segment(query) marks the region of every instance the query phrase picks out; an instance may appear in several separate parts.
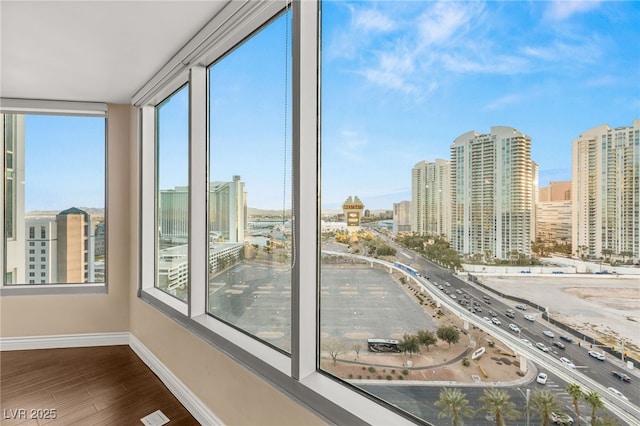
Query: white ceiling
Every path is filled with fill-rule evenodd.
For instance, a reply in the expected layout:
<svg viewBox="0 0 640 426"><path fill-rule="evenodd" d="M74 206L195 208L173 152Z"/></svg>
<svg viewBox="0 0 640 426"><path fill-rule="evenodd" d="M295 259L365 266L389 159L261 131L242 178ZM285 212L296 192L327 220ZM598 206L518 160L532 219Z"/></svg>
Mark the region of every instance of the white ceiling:
<svg viewBox="0 0 640 426"><path fill-rule="evenodd" d="M130 103L132 97L159 69L227 4L228 0L187 1L143 0L26 1L0 0L0 97L11 98L119 103Z"/></svg>

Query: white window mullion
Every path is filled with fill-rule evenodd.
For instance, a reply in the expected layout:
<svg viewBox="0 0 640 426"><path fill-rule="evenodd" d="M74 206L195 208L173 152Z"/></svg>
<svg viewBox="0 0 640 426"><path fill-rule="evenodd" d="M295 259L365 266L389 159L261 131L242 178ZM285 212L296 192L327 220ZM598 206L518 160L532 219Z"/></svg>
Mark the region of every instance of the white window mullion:
<svg viewBox="0 0 640 426"><path fill-rule="evenodd" d="M207 212L208 185L207 179L207 69L202 66L193 66L190 70L190 84L189 145L189 196L190 200L189 205L189 264L189 316L192 317L204 314L206 309L208 241Z"/></svg>
<svg viewBox="0 0 640 426"><path fill-rule="evenodd" d="M293 114L294 215L294 253L295 259L292 289L292 376L296 379L300 380L316 372L317 363L318 301L317 293L318 269L318 179L319 107L318 100L319 77L318 73L319 41L318 11L319 5L317 1L293 1L292 49L293 69L292 75L293 93Z"/></svg>
<svg viewBox="0 0 640 426"><path fill-rule="evenodd" d="M142 290L154 289L155 279L155 225L156 221L155 216L155 120L155 108L151 106L140 107L139 119L140 127L140 159L141 163L140 180L140 193L141 197L140 208L140 240L141 244L140 259L140 284Z"/></svg>

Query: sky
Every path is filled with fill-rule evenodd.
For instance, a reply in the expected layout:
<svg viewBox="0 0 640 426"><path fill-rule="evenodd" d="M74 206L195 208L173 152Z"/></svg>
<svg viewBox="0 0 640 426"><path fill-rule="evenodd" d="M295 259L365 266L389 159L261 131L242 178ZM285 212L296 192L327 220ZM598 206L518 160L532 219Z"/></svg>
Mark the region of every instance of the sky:
<svg viewBox="0 0 640 426"><path fill-rule="evenodd" d="M449 148L455 138L469 131L489 133L492 126L510 126L532 137L532 160L539 164L539 186L571 178L571 144L582 132L606 123L612 127L631 126L640 114L640 1L506 1L502 2L364 1L325 1L322 13L322 209L338 209L348 196L358 196L369 210L391 209L393 203L411 199L411 169L420 161L450 158ZM246 186L249 207L276 209L290 206L291 129L290 56L289 16L279 19L210 68L210 180L231 180L233 175L240 175ZM187 90L180 91L162 107L160 129L160 187L164 189L187 184ZM44 190L37 194L39 204L77 205L94 202L96 182L80 178L63 193ZM53 131L28 132L27 145L36 144L39 157L59 140L87 141L80 131L56 136ZM89 165L66 154L55 164ZM26 178L46 182L48 177L31 172ZM53 171L62 174L64 166Z"/></svg>

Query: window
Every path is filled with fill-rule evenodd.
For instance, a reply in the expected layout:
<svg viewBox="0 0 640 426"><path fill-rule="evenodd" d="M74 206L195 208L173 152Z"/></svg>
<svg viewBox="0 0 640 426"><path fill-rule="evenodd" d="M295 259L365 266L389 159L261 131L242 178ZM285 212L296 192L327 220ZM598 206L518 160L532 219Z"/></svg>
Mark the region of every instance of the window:
<svg viewBox="0 0 640 426"><path fill-rule="evenodd" d="M3 164L5 177L4 190L4 239L2 247L5 278L11 272L11 279L0 286L4 294L12 294L8 286L13 286L20 291L19 286L27 284L25 269L34 269L26 263L35 261L35 247L38 241L43 248L51 241L56 241L50 258L40 257L42 270L50 266L52 271L44 284L88 284L87 288L104 288L104 276L97 277L94 272L96 261L92 228L105 223L106 106L96 104L3 100L0 118L4 140ZM38 285L24 291L40 291ZM74 206L84 206L82 210ZM55 267L46 263L56 263ZM67 112L59 113L63 109Z"/></svg>
<svg viewBox="0 0 640 426"><path fill-rule="evenodd" d="M161 290L183 301L187 301L189 281L188 269L189 239L189 193L188 154L189 150L188 125L188 86L184 86L161 103L156 110L157 133L156 138L157 172L156 176L157 228L156 243L157 247L156 272L156 286Z"/></svg>
<svg viewBox="0 0 640 426"><path fill-rule="evenodd" d="M145 87L135 101L142 111L142 268L155 267L141 274L141 296L279 387L340 424L356 423L395 424L437 420L441 388L402 386L404 380L476 380L472 368L489 376L506 371L514 381L521 377L513 356L503 359L500 351L524 347L508 320L500 333L498 320L485 325L493 293L473 280L478 268L508 267L527 262L533 268L531 236L538 180L556 168L570 179L570 145L588 126L584 114L563 114L576 109L569 104L552 110L566 100L582 99L581 106L591 105L590 99L615 99L618 91L604 89L597 68L580 62L600 39L585 30L579 39L565 39L559 22L571 17L571 11L554 10L552 3L488 2L322 2L322 14L313 0L293 3L291 45L287 39L288 16L266 1L261 11L231 2L225 16L235 16L195 37L202 51L187 50L163 88ZM181 232L168 232L160 194L182 187L184 196ZM462 360L477 346L498 341L507 343L466 370ZM291 48L291 91L270 67L290 68L276 59ZM593 116L616 110L623 125L640 126L632 106L621 108L605 107ZM605 61L615 75L628 67L625 50ZM632 26L628 6L612 3L596 7L623 8L613 14ZM179 154L164 162L163 145L176 141ZM442 325L453 325L451 347L437 332ZM167 258L176 264L163 283L159 268ZM478 422L487 421L478 399L471 401ZM510 387L511 400L524 407L523 394ZM164 184L163 175L175 170L179 178ZM569 372L577 382L593 384L578 372ZM239 34L217 33L232 23ZM162 251L166 240L183 250ZM579 74L589 84L570 86ZM559 250L567 250L567 243L547 242ZM321 16L322 40L314 33ZM277 42L268 40L272 34L287 34ZM554 141L551 151L541 155L547 142ZM599 52L626 45L613 42ZM620 94L636 88L624 82ZM516 333L530 333L521 323ZM553 82L541 92L538 84ZM147 150L151 136L156 150ZM413 345L420 333L424 344ZM180 135L171 140L168 129ZM577 302L585 316L589 309Z"/></svg>
<svg viewBox="0 0 640 426"><path fill-rule="evenodd" d="M291 12L278 18L209 68L209 146L208 271L207 312L256 336L285 351L290 351L290 324L292 241L291 206L291 106L290 72Z"/></svg>

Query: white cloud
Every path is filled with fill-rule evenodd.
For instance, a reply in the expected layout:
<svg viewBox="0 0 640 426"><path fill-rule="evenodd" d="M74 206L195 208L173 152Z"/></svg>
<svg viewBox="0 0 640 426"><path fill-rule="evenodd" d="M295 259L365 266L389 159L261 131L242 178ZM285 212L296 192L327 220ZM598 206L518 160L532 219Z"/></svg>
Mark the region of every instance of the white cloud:
<svg viewBox="0 0 640 426"><path fill-rule="evenodd" d="M484 111L493 111L502 109L507 106L515 104L520 103L524 98L522 94L509 94L497 99L490 103L485 105L483 108Z"/></svg>
<svg viewBox="0 0 640 426"><path fill-rule="evenodd" d="M396 25L394 21L390 19L387 15L375 9L357 9L353 7L349 7L352 13L352 20L353 26L359 30L367 32L387 32L395 29Z"/></svg>
<svg viewBox="0 0 640 426"><path fill-rule="evenodd" d="M429 46L435 44L445 44L453 36L459 37L461 29L465 26L482 11L482 3L476 3L466 4L455 2L438 2L432 7L418 18L418 28L421 46Z"/></svg>
<svg viewBox="0 0 640 426"><path fill-rule="evenodd" d="M574 14L588 12L597 8L601 5L599 0L589 0L585 1L575 0L557 0L549 3L549 7L546 11L545 15L548 19L555 20L564 20L574 15Z"/></svg>

